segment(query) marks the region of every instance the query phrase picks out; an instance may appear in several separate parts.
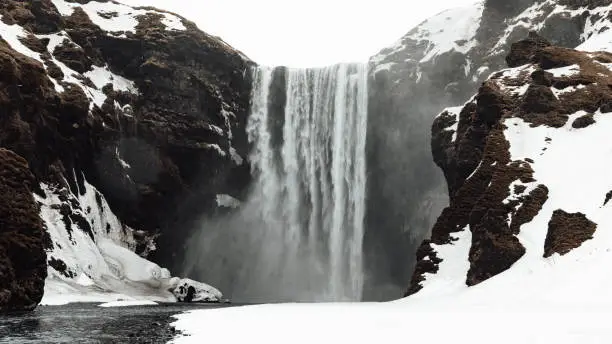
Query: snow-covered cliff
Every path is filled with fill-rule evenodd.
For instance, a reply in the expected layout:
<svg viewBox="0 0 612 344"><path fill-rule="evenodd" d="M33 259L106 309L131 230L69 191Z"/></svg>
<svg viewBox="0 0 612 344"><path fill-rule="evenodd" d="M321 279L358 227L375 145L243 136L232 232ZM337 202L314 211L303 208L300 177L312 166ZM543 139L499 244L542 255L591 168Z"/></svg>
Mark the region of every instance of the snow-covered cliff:
<svg viewBox="0 0 612 344"><path fill-rule="evenodd" d="M241 196L250 178L246 159L248 148L245 126L250 90L249 59L219 39L200 32L194 24L174 14L151 8L134 8L109 0L87 1L57 0L23 1L6 0L0 3L0 106L3 120L0 124L0 147L7 149L0 162L7 175L0 183L8 191L1 195L3 204L11 207L13 194L28 190L35 198L21 197L19 207L42 217L44 231L33 221L23 233L26 238L11 235L19 220L14 216L4 217L8 224L0 228L0 256L6 269L0 269L0 310L30 308L41 299L44 274L39 271L46 251L48 267L45 295L47 303L63 302L58 294L71 293L81 300L145 297L157 300L219 300L222 294L212 287L189 280L172 279L168 270L144 258L150 258L163 265L178 262L193 221L204 212L213 213L225 206L218 200ZM33 183L24 183L25 190L10 183L23 166L13 155L22 157L34 178ZM16 252L26 245L33 259L23 260ZM18 289L14 280L21 275L27 288Z"/></svg>
<svg viewBox="0 0 612 344"><path fill-rule="evenodd" d="M530 285L531 294L563 296L577 303L584 290L575 285L597 285L597 269L604 271L610 260L610 239L607 229L612 223L612 214L609 210L612 186L608 178L612 147L607 139L612 123L612 30L599 30L575 50L557 47L533 33L528 39L513 44L507 60L512 68L493 73L482 85L477 94L462 107L448 109L437 117L434 124L432 145L436 162L443 170L448 181L451 201L434 226L431 239L424 242L417 255L418 262L408 294L418 293L413 297L428 298L461 290L492 278L493 282L478 290L486 290L503 285ZM600 289L591 291L605 300Z"/></svg>
<svg viewBox="0 0 612 344"><path fill-rule="evenodd" d="M403 285L408 283L414 262L414 254L423 238L427 237L440 212L448 203L444 177L431 160L430 131L433 114L440 113L444 108L463 104L493 72L506 67L506 57L513 42L525 38L530 31L534 31L555 45L573 48L611 28L612 1L538 0L487 0L468 6L445 11L427 20L409 32L392 46L384 49L371 59L368 142L369 187L366 237L366 253L372 263L368 268L372 275L390 275L392 283ZM386 263L373 257L387 256Z"/></svg>

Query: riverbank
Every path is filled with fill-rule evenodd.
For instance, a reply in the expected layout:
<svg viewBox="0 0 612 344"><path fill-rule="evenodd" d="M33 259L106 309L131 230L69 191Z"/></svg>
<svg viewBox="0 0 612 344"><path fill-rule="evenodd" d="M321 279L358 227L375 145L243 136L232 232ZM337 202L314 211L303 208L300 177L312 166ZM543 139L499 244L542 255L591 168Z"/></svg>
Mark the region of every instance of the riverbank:
<svg viewBox="0 0 612 344"><path fill-rule="evenodd" d="M177 333L171 325L174 320L173 316L186 311L204 309L225 308L235 306L231 304L187 304L179 303L117 307L100 307L103 303L76 303L62 306L42 306L29 313L16 313L0 316L0 343L22 344L51 343L87 344L92 343L121 343L125 344L138 343L159 344L169 342Z"/></svg>

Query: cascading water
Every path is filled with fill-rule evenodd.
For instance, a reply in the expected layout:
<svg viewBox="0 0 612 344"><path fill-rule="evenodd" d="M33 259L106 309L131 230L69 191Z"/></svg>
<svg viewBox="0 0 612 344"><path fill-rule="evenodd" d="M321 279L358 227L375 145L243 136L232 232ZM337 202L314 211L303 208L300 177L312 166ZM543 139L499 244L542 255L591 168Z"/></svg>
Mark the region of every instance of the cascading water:
<svg viewBox="0 0 612 344"><path fill-rule="evenodd" d="M233 299L243 301L357 301L361 299L363 282L362 253L366 186L365 145L367 126L367 66L358 64L342 64L320 69L284 69L284 107L273 110L274 73L279 69L260 67L254 70L252 104L248 133L253 146L251 160L255 182L249 198L229 221L225 220L203 229L199 250L207 262L202 275L228 293Z"/></svg>

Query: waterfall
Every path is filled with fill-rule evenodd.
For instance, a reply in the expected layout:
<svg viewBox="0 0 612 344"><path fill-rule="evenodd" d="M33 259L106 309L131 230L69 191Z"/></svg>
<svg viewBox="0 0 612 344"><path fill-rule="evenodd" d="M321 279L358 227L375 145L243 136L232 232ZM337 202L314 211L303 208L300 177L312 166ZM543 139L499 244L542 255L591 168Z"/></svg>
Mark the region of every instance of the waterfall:
<svg viewBox="0 0 612 344"><path fill-rule="evenodd" d="M361 299L364 276L362 260L366 183L365 145L367 126L367 66L358 64L341 64L321 69L283 69L282 87L280 92L284 101L279 107L273 99L275 74L279 69L260 67L253 70L253 88L251 110L247 131L253 147L250 159L255 182L249 198L230 222L220 222L215 235L204 236L201 240L205 245L199 248L211 263L220 258L226 262L222 268L206 269L206 279L214 282L214 274L231 274L230 278L218 280L220 289L229 288L233 298L243 301L357 301Z"/></svg>

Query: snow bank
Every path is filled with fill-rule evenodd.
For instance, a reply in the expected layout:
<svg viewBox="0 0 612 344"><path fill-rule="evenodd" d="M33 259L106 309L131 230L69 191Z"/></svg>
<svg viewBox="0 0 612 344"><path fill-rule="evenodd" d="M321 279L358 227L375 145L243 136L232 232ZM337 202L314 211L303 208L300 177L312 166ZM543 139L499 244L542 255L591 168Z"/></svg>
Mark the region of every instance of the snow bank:
<svg viewBox="0 0 612 344"><path fill-rule="evenodd" d="M513 344L520 343L608 343L612 336L612 329L606 316L611 314L605 308L599 313L583 310L546 311L538 307L529 307L520 311L502 311L483 312L473 308L456 308L452 298L446 298L446 307L427 307L405 303L373 304L303 304L252 306L226 309L194 311L177 316L178 321L173 324L178 330L188 334L171 341L175 344L193 344L207 342L236 343L294 343L298 344L327 343L394 343L398 342L417 343L477 343L488 344L492 342Z"/></svg>
<svg viewBox="0 0 612 344"><path fill-rule="evenodd" d="M152 301L147 301L145 300L141 301L135 300L137 301L118 301L110 302L99 305L99 307L107 308L118 307L124 307L143 306L153 306L157 305L157 303Z"/></svg>
<svg viewBox="0 0 612 344"><path fill-rule="evenodd" d="M575 49L585 51L603 51L612 52L612 26L610 28L601 33L594 35L578 47ZM611 26L609 22L610 27Z"/></svg>
<svg viewBox="0 0 612 344"><path fill-rule="evenodd" d="M112 212L102 194L85 180L85 190L80 190L76 196L66 189L60 189L44 184L40 185L46 197L34 196L41 206L41 217L45 223L53 245L47 252L49 264L48 273L42 305L59 305L74 302L107 302L120 300L137 301L146 300L160 302L195 301L217 302L222 299L222 293L213 287L195 281L173 278L168 270L137 255L134 251L138 243L134 237L134 230L122 224Z"/></svg>

